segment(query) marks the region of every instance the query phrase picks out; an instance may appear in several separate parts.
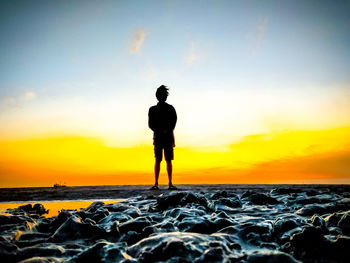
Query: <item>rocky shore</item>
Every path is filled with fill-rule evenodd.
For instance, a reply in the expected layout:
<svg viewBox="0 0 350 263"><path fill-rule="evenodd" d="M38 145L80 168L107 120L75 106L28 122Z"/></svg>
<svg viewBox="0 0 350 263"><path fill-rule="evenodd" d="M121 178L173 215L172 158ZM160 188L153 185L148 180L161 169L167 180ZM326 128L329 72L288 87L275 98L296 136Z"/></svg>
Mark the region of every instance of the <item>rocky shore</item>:
<svg viewBox="0 0 350 263"><path fill-rule="evenodd" d="M45 218L46 209L40 204L24 206L6 211L12 216L0 215L0 257L2 262L166 262L332 262L349 262L350 234L350 194L348 186L330 187L283 187L255 190L248 188L239 191L229 190L207 190L160 192L152 192L132 197L115 204L94 203L87 208L79 211L70 211L62 210L57 217Z"/></svg>

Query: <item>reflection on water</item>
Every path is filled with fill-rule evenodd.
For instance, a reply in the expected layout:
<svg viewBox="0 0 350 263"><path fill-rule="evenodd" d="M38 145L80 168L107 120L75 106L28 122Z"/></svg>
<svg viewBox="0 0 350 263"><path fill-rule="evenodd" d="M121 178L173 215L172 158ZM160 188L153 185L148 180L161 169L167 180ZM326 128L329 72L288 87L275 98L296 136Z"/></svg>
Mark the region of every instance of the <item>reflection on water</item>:
<svg viewBox="0 0 350 263"><path fill-rule="evenodd" d="M9 216L10 214L6 213L6 210L9 209L17 208L20 206L28 204L32 204L33 205L38 203L42 204L45 208L49 210L49 214L45 214L42 216L48 217L57 216L60 210L64 209L67 210L80 210L80 208L86 208L96 201L101 201L105 203L106 204L110 204L119 202L122 200L78 200L80 201L74 200L66 200L62 201L47 201L25 202L18 202L0 203L0 215L5 215Z"/></svg>

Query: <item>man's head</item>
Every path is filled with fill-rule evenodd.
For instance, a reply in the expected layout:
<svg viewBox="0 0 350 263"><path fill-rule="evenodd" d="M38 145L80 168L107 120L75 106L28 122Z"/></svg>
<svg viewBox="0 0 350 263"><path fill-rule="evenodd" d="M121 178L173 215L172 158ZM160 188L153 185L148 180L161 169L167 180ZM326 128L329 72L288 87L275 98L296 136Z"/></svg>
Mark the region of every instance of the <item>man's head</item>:
<svg viewBox="0 0 350 263"><path fill-rule="evenodd" d="M159 102L165 102L169 93L168 90L169 90L166 86L162 85L157 89L156 94L156 96Z"/></svg>

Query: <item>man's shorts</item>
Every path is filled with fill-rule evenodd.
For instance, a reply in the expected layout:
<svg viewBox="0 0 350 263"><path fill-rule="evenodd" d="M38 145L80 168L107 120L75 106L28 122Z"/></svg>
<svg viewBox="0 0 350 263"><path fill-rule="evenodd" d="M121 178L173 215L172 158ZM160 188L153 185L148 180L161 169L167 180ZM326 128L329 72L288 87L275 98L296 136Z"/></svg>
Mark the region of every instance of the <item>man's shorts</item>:
<svg viewBox="0 0 350 263"><path fill-rule="evenodd" d="M154 147L154 151L155 157L158 161L162 161L163 153L163 149L164 151L164 156L166 161L169 161L174 159L174 155L173 146L171 145L155 145Z"/></svg>
<svg viewBox="0 0 350 263"><path fill-rule="evenodd" d="M164 156L166 161L169 161L174 159L174 150L173 152L174 141L173 137L163 137L159 136L156 138L154 138L154 151L155 157L158 161L162 161L163 153L164 150Z"/></svg>

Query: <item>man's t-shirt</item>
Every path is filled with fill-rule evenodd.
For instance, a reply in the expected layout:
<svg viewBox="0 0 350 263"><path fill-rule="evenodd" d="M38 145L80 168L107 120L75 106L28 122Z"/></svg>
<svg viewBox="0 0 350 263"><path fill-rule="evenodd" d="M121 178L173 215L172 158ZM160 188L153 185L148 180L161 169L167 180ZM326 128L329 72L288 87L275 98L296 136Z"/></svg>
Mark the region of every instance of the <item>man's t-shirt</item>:
<svg viewBox="0 0 350 263"><path fill-rule="evenodd" d="M149 128L153 130L154 134L154 145L161 144L170 144L175 147L175 143L173 131L175 127L177 119L176 111L173 106L165 102L163 103L159 102L157 105L150 107L148 115L149 117L148 125L149 123Z"/></svg>

